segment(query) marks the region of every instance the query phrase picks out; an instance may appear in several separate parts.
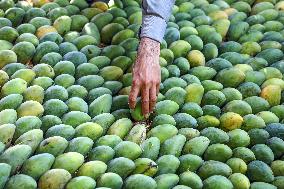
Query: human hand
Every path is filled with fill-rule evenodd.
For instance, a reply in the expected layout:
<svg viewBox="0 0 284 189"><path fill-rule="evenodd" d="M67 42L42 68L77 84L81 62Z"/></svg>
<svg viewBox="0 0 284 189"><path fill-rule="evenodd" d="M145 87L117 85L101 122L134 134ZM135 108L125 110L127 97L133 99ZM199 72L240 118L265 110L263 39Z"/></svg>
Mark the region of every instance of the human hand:
<svg viewBox="0 0 284 189"><path fill-rule="evenodd" d="M136 99L140 93L141 98L142 112L145 118L153 111L155 106L160 85L161 77L159 61L160 51L160 43L156 41L145 37L141 39L139 47L136 61L134 65L132 74L133 76L133 80L131 89L129 97L129 105L131 109L134 109L136 105Z"/></svg>

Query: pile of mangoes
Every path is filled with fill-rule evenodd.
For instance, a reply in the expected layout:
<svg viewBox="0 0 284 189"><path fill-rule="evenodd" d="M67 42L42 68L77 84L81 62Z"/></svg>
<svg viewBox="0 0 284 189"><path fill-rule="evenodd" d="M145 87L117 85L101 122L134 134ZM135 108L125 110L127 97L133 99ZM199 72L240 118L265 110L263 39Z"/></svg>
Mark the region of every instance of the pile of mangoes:
<svg viewBox="0 0 284 189"><path fill-rule="evenodd" d="M284 54L284 0L176 0L161 47L160 61L162 81L154 113L145 121L141 111L141 103L139 98L135 110L129 110L128 97L132 81L132 66L136 58L139 41L137 34L142 22L141 0L115 0L108 5L102 2L89 3L85 0L36 0L30 1L0 0L0 182L0 189L261 189L284 189Z"/></svg>

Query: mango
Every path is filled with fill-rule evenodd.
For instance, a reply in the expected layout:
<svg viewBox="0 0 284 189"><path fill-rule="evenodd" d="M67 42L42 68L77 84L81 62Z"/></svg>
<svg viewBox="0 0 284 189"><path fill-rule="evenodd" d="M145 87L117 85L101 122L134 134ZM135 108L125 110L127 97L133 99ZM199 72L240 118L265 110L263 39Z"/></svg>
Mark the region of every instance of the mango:
<svg viewBox="0 0 284 189"><path fill-rule="evenodd" d="M5 124L0 126L0 140L6 147L10 146L11 142L12 142L13 136L14 135L16 126L12 124Z"/></svg>
<svg viewBox="0 0 284 189"><path fill-rule="evenodd" d="M92 118L102 113L110 113L110 111L112 103L112 96L108 94L106 94L99 97L92 102L89 107L89 112Z"/></svg>
<svg viewBox="0 0 284 189"><path fill-rule="evenodd" d="M103 161L101 162L107 163L114 158L115 154L115 152L112 148L108 146L102 145L103 146L98 146L91 150L88 155L88 159L93 161L96 160Z"/></svg>
<svg viewBox="0 0 284 189"><path fill-rule="evenodd" d="M85 163L79 168L79 169L77 173L78 176L87 176L93 178L95 180L96 180L102 175L106 172L107 168L107 166L104 162L100 161L90 161Z"/></svg>
<svg viewBox="0 0 284 189"><path fill-rule="evenodd" d="M2 88L1 89L1 94L2 96L6 96L10 94L22 94L27 88L27 82L25 80L18 78L14 78L16 79L13 79L4 84Z"/></svg>
<svg viewBox="0 0 284 189"><path fill-rule="evenodd" d="M36 75L34 71L30 69L21 69L17 71L11 76L11 79L19 78L25 80L28 84L32 82L34 79Z"/></svg>
<svg viewBox="0 0 284 189"><path fill-rule="evenodd" d="M130 175L135 168L135 163L131 160L127 158L123 157L119 157L112 160L108 163L108 167L107 172L112 172L117 174L122 177L121 178L125 179L128 175Z"/></svg>
<svg viewBox="0 0 284 189"><path fill-rule="evenodd" d="M226 164L218 161L210 160L205 162L204 162L202 166L199 169L197 173L201 178L201 179L205 179L210 177L214 175L221 175L227 177L231 175L232 173L232 171L230 167Z"/></svg>
<svg viewBox="0 0 284 189"><path fill-rule="evenodd" d="M122 139L126 136L131 129L133 125L132 121L131 120L126 118L121 118L123 119L120 119L113 123L109 128L107 132L108 135L116 135L120 137Z"/></svg>
<svg viewBox="0 0 284 189"><path fill-rule="evenodd" d="M195 155L202 156L206 150L209 145L210 141L207 137L201 136L197 137L196 137L186 142L184 147L183 150L183 154L187 154L189 153Z"/></svg>
<svg viewBox="0 0 284 189"><path fill-rule="evenodd" d="M25 116L18 119L15 124L16 126L16 128L13 140L15 141L15 140L23 134L33 129L40 129L42 123L40 119L38 117L34 116Z"/></svg>
<svg viewBox="0 0 284 189"><path fill-rule="evenodd" d="M40 178L38 183L38 187L41 189L64 189L65 186L71 178L72 178L70 173L67 171L63 169L51 169L43 174Z"/></svg>
<svg viewBox="0 0 284 189"><path fill-rule="evenodd" d="M68 184L66 185L66 189L93 189L96 185L96 181L89 177L85 176L81 176L73 178L68 182Z"/></svg>
<svg viewBox="0 0 284 189"><path fill-rule="evenodd" d="M201 54L203 53L197 50L193 50L191 51L187 54L187 58L189 62L191 67L204 66L205 64L205 58L203 54Z"/></svg>
<svg viewBox="0 0 284 189"><path fill-rule="evenodd" d="M185 154L187 155L183 155L179 157L180 165L178 169L178 173L182 173L188 171L194 172L197 171L198 168L203 164L204 160L200 157L196 155L190 154Z"/></svg>
<svg viewBox="0 0 284 189"><path fill-rule="evenodd" d="M42 115L44 111L43 107L40 103L36 101L30 100L31 101L27 101L23 103L18 107L17 112L19 117L30 116L40 116Z"/></svg>
<svg viewBox="0 0 284 189"><path fill-rule="evenodd" d="M112 148L113 148L123 140L118 136L116 135L106 135L101 137L97 140L96 145L97 146L108 146Z"/></svg>
<svg viewBox="0 0 284 189"><path fill-rule="evenodd" d="M180 162L178 158L173 155L166 155L159 157L159 159L157 161L158 166L158 170L157 175L168 174L172 173L173 174L175 173L180 165Z"/></svg>
<svg viewBox="0 0 284 189"><path fill-rule="evenodd" d="M59 17L54 21L53 26L59 34L63 35L68 32L70 31L72 19L68 16L63 16Z"/></svg>
<svg viewBox="0 0 284 189"><path fill-rule="evenodd" d="M2 68L6 65L10 63L14 63L17 62L17 57L16 53L10 50L0 50L0 58L1 56L0 63L1 61L0 67Z"/></svg>
<svg viewBox="0 0 284 189"><path fill-rule="evenodd" d="M88 155L87 154L91 149L94 143L93 140L87 137L78 137L74 138L70 141L68 146L66 150L64 151L69 152L76 152L82 154L84 156Z"/></svg>
<svg viewBox="0 0 284 189"><path fill-rule="evenodd" d="M37 184L35 180L31 177L23 174L18 174L11 177L6 184L5 188L8 189L15 189L19 188L26 189L35 189L37 188Z"/></svg>
<svg viewBox="0 0 284 189"><path fill-rule="evenodd" d="M31 100L36 101L42 104L44 99L44 90L41 86L35 85L28 87L24 93L23 94L24 100L27 101Z"/></svg>
<svg viewBox="0 0 284 189"><path fill-rule="evenodd" d="M158 102L155 107L155 112L157 115L164 114L173 115L178 111L179 107L179 106L176 102L169 100L165 100ZM165 106L169 107L166 109L164 109Z"/></svg>
<svg viewBox="0 0 284 189"><path fill-rule="evenodd" d="M158 165L152 160L147 158L139 158L134 161L136 167L135 168L133 172L131 173L134 174L143 174L148 176L152 176L151 177L155 175L156 174L158 169Z"/></svg>
<svg viewBox="0 0 284 189"><path fill-rule="evenodd" d="M116 157L123 157L128 158L132 160L134 160L138 158L141 155L142 151L142 150L139 145L133 142L127 141L123 141L114 147Z"/></svg>
<svg viewBox="0 0 284 189"><path fill-rule="evenodd" d="M123 182L122 178L118 175L119 174L108 172L110 173L105 173L98 179L97 183L98 187L100 187L105 188L103 187L109 188L118 189L122 188Z"/></svg>
<svg viewBox="0 0 284 189"><path fill-rule="evenodd" d="M91 121L91 117L86 113L78 111L71 111L63 115L62 120L62 121L64 124L73 126L75 128L79 126L81 124Z"/></svg>
<svg viewBox="0 0 284 189"><path fill-rule="evenodd" d="M36 152L38 153L36 154L45 153L49 153L55 156L55 157L63 153L67 147L68 146L68 142L65 138L58 136L54 136L46 139L41 142Z"/></svg>
<svg viewBox="0 0 284 189"><path fill-rule="evenodd" d="M275 85L269 85L265 87L264 87L261 92L260 96L265 99L267 100L270 105L271 106L275 106L280 104L281 98L281 88L279 86Z"/></svg>
<svg viewBox="0 0 284 189"><path fill-rule="evenodd" d="M153 128L147 133L147 137L156 137L161 141L159 142L163 143L168 139L176 135L178 132L177 128L175 126L167 124L162 124L164 125L160 125Z"/></svg>
<svg viewBox="0 0 284 189"><path fill-rule="evenodd" d="M32 151L31 147L27 145L16 145L14 146L9 148L3 152L0 156L0 162L9 164L11 167L11 174L13 174L18 171L23 164L28 158L31 155Z"/></svg>
<svg viewBox="0 0 284 189"><path fill-rule="evenodd" d="M58 124L60 125L56 125L50 128L46 131L45 136L46 138L54 136L60 136L66 139L67 140L71 140L73 137L75 133L75 129L72 126L63 124Z"/></svg>
<svg viewBox="0 0 284 189"><path fill-rule="evenodd" d="M243 122L243 118L238 114L233 112L226 112L228 113L224 113L220 118L220 127L227 130L232 130L237 129L241 127Z"/></svg>
<svg viewBox="0 0 284 189"><path fill-rule="evenodd" d="M22 173L30 176L36 180L38 180L43 174L49 170L54 162L55 158L54 156L48 153L43 153L41 154L35 155L26 160L22 167L21 171Z"/></svg>
<svg viewBox="0 0 284 189"><path fill-rule="evenodd" d="M8 164L4 163L0 163L0 169L1 167L0 171L1 169L0 174L0 189L3 189L10 175L11 170L11 166Z"/></svg>
<svg viewBox="0 0 284 189"><path fill-rule="evenodd" d="M80 124L80 125L76 127L75 132L75 136L78 137L88 137L93 140L95 141L96 140L102 135L103 130L101 126L95 123L89 122L85 122L87 123Z"/></svg>
<svg viewBox="0 0 284 189"><path fill-rule="evenodd" d="M16 122L17 118L17 112L15 110L11 109L4 109L6 110L2 110L0 113L0 125L7 124L14 124Z"/></svg>
<svg viewBox="0 0 284 189"><path fill-rule="evenodd" d="M133 142L139 145L146 139L146 126L143 124L138 124L133 127L125 138L125 140Z"/></svg>
<svg viewBox="0 0 284 189"><path fill-rule="evenodd" d="M155 180L157 184L157 189L167 188L171 188L176 185L177 185L179 181L179 177L175 174L164 174L160 175L156 177L155 176Z"/></svg>
<svg viewBox="0 0 284 189"><path fill-rule="evenodd" d="M153 189L157 188L157 185L154 179L148 176L140 174L136 174L127 178L125 182L125 189L138 189L142 188Z"/></svg>
<svg viewBox="0 0 284 189"><path fill-rule="evenodd" d="M55 160L52 168L55 169L63 169L67 170L70 174L72 174L79 169L79 167L83 164L84 160L84 156L76 152L69 152L62 154L58 156L57 156Z"/></svg>
<svg viewBox="0 0 284 189"><path fill-rule="evenodd" d="M203 184L201 179L196 173L188 171L185 172L180 175L180 178L179 183L186 186L193 188L200 189L203 187Z"/></svg>
<svg viewBox="0 0 284 189"><path fill-rule="evenodd" d="M185 102L194 102L198 104L201 104L201 101L203 97L204 91L204 89L202 85L200 84L195 83L188 85L185 89L186 93L185 98Z"/></svg>
<svg viewBox="0 0 284 189"><path fill-rule="evenodd" d="M160 155L176 155L174 156L179 157L182 151L184 145L186 141L186 137L183 135L176 135L171 138L166 140L162 145L160 151Z"/></svg>
<svg viewBox="0 0 284 189"><path fill-rule="evenodd" d="M148 158L155 161L158 157L160 149L160 140L156 137L151 137L147 139L141 144L142 152L141 157L144 158Z"/></svg>
<svg viewBox="0 0 284 189"><path fill-rule="evenodd" d="M43 131L39 129L34 129L32 130L31 130L25 133L18 138L15 142L15 144L21 144L28 145L32 148L32 152L34 152L40 143L43 139Z"/></svg>
<svg viewBox="0 0 284 189"><path fill-rule="evenodd" d="M214 187L216 186L217 188L224 189L226 188L231 189L233 188L233 184L230 181L230 180L223 176L219 175L215 175L210 177L205 180L204 179L204 184L203 188L206 189L212 189L212 185Z"/></svg>

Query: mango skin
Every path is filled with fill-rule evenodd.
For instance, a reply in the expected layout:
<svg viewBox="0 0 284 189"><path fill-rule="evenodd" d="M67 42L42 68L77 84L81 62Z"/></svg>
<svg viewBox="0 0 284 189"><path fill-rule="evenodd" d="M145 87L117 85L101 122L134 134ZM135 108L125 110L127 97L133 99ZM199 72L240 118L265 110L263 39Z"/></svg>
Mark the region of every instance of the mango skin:
<svg viewBox="0 0 284 189"><path fill-rule="evenodd" d="M11 170L11 166L8 164L4 163L0 163L0 189L3 189L9 177Z"/></svg>
<svg viewBox="0 0 284 189"><path fill-rule="evenodd" d="M152 160L147 158L139 158L135 160L135 163L136 167L134 171L133 170L132 174L143 174L148 176L152 176L151 177L155 175L156 174L158 169L158 165Z"/></svg>
<svg viewBox="0 0 284 189"><path fill-rule="evenodd" d="M174 136L178 133L178 129L174 126L169 124L162 124L164 125L160 125L153 128L147 133L147 137L157 137L160 141L162 143L166 141L168 139Z"/></svg>
<svg viewBox="0 0 284 189"><path fill-rule="evenodd" d="M179 157L182 151L184 145L186 141L186 137L183 135L180 134L166 140L161 147L161 149L160 154L163 155L168 155L166 154L175 155L177 157Z"/></svg>
<svg viewBox="0 0 284 189"><path fill-rule="evenodd" d="M156 137L151 137L147 139L141 144L142 152L141 158L148 158L155 161L158 157L160 149L160 140Z"/></svg>
<svg viewBox="0 0 284 189"><path fill-rule="evenodd" d="M126 179L125 184L125 189L138 189L143 188L152 189L156 189L157 187L157 185L154 179L148 176L140 174L134 174L136 175L132 175Z"/></svg>
<svg viewBox="0 0 284 189"><path fill-rule="evenodd" d="M22 173L28 175L32 177L36 180L38 180L40 177L42 175L51 168L52 164L54 163L55 157L52 155L48 153L43 153L41 154L35 155L26 160L21 170Z"/></svg>
<svg viewBox="0 0 284 189"><path fill-rule="evenodd" d="M163 156L162 156L156 161L158 165L159 170L158 168L157 176L160 175L168 173L172 173L174 174L177 170L180 165L180 160L176 157L173 155L165 155Z"/></svg>
<svg viewBox="0 0 284 189"><path fill-rule="evenodd" d="M104 188L106 187L116 189L121 189L123 184L123 180L122 179L118 174L114 173L113 173L109 172L111 173L106 173L102 175L101 176L98 180L97 186L98 185L100 187Z"/></svg>
<svg viewBox="0 0 284 189"><path fill-rule="evenodd" d="M155 180L157 184L157 189L170 188L174 187L177 183L178 185L179 180L179 176L175 174L164 174L157 176L155 179Z"/></svg>
<svg viewBox="0 0 284 189"><path fill-rule="evenodd" d="M133 142L139 145L146 139L146 125L142 124L138 124L136 125L131 129L129 133L125 138L125 140Z"/></svg>
<svg viewBox="0 0 284 189"><path fill-rule="evenodd" d="M97 179L103 174L105 173L107 169L107 165L104 162L100 161L90 161L88 162L83 164L79 169L77 173L78 176L87 176L92 178L96 180Z"/></svg>
<svg viewBox="0 0 284 189"><path fill-rule="evenodd" d="M5 189L19 189L17 188L26 189L35 189L37 188L37 184L35 180L31 177L23 174L18 174L11 177L10 178L6 184Z"/></svg>
<svg viewBox="0 0 284 189"><path fill-rule="evenodd" d="M80 177L76 177L70 180L68 184L66 185L66 189L94 189L96 185L96 181L93 179L89 177L85 176L78 176Z"/></svg>
<svg viewBox="0 0 284 189"><path fill-rule="evenodd" d="M131 120L126 118L121 118L123 119L120 119L113 123L109 128L107 132L108 135L116 135L120 137L122 139L127 135L131 128L132 128L133 124Z"/></svg>
<svg viewBox="0 0 284 189"><path fill-rule="evenodd" d="M41 153L49 153L55 156L57 156L63 153L65 149L66 149L68 145L68 141L64 138L59 136L53 136L55 137L50 137L42 141L36 151L38 154Z"/></svg>
<svg viewBox="0 0 284 189"><path fill-rule="evenodd" d="M122 141L114 148L116 156L117 157L125 157L130 159L133 160L137 159L142 153L142 150L140 146L133 142L127 141Z"/></svg>
<svg viewBox="0 0 284 189"><path fill-rule="evenodd" d="M14 146L9 148L3 152L0 156L0 162L9 164L11 167L11 174L13 174L17 172L22 165L28 158L31 155L32 151L31 147L27 145L16 145Z"/></svg>
<svg viewBox="0 0 284 189"><path fill-rule="evenodd" d="M41 189L64 189L64 188L68 181L72 178L71 174L67 171L63 169L52 169L48 171L43 175L41 176L38 183L38 187Z"/></svg>
<svg viewBox="0 0 284 189"><path fill-rule="evenodd" d="M84 160L84 156L76 152L68 152L63 154L62 154L56 157L55 161L53 165L53 168L62 168L68 171L72 174L83 164Z"/></svg>
<svg viewBox="0 0 284 189"><path fill-rule="evenodd" d="M88 159L94 161L94 160L98 160L103 162L106 163L113 159L115 155L115 152L111 147L103 145L102 146L98 146L92 149L88 155Z"/></svg>
<svg viewBox="0 0 284 189"><path fill-rule="evenodd" d="M31 130L25 133L18 138L15 142L15 144L24 144L28 145L32 148L32 152L34 152L35 151L37 147L43 139L43 131L39 129L35 129Z"/></svg>
<svg viewBox="0 0 284 189"><path fill-rule="evenodd" d="M93 140L87 137L78 137L76 138L75 138L70 141L69 140L69 144L66 150L64 151L69 152L77 152L85 156L92 148L93 144L94 144Z"/></svg>
<svg viewBox="0 0 284 189"><path fill-rule="evenodd" d="M13 124L5 124L0 126L0 141L4 144L5 144L6 147L10 146L10 144L13 138L13 134L14 136L16 126Z"/></svg>
<svg viewBox="0 0 284 189"><path fill-rule="evenodd" d="M127 158L123 157L119 157L114 159L109 162L107 172L111 172L115 173L119 175L124 179L129 175L130 175L135 168L135 163L131 160Z"/></svg>

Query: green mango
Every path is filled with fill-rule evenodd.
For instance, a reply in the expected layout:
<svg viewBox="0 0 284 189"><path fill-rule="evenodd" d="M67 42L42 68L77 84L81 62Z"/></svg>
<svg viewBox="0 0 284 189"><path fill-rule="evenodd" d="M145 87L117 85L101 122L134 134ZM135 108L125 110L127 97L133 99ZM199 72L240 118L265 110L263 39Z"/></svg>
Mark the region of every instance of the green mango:
<svg viewBox="0 0 284 189"><path fill-rule="evenodd" d="M107 168L107 166L104 162L100 161L90 161L85 163L79 168L79 169L77 173L78 176L87 176L93 178L95 180L96 180L102 175L106 172Z"/></svg>
<svg viewBox="0 0 284 189"><path fill-rule="evenodd" d="M110 173L105 173L101 175L102 176L98 179L97 183L98 187L110 188L115 189L121 189L123 184L123 180L122 179L118 174L109 172Z"/></svg>
<svg viewBox="0 0 284 189"><path fill-rule="evenodd" d="M3 189L10 175L11 170L11 166L8 164L4 163L0 163L0 189Z"/></svg>
<svg viewBox="0 0 284 189"><path fill-rule="evenodd" d="M28 158L31 155L32 151L31 147L27 145L16 145L14 146L9 148L3 152L0 156L0 162L9 164L11 167L11 174L13 174L17 172L23 164Z"/></svg>
<svg viewBox="0 0 284 189"><path fill-rule="evenodd" d="M55 169L63 169L67 170L71 174L75 173L83 163L84 161L84 156L76 152L69 152L62 154L58 156L57 156L55 160L52 168Z"/></svg>
<svg viewBox="0 0 284 189"><path fill-rule="evenodd" d="M125 140L133 142L139 145L146 139L146 125L142 124L138 124L133 127L125 138Z"/></svg>
<svg viewBox="0 0 284 189"><path fill-rule="evenodd" d="M152 176L151 177L155 175L156 174L158 169L158 165L152 160L147 158L139 158L134 161L135 165L135 168L133 172L131 173L134 174L143 174L148 176Z"/></svg>
<svg viewBox="0 0 284 189"><path fill-rule="evenodd" d="M11 177L6 184L5 188L8 189L19 189L17 188L26 189L35 189L37 188L37 184L35 180L31 177L27 175L22 174L18 174Z"/></svg>
<svg viewBox="0 0 284 189"><path fill-rule="evenodd" d="M52 136L54 137L50 137L42 141L36 151L37 154L44 153L49 153L55 156L55 157L63 153L67 147L68 146L68 142L65 138L58 136Z"/></svg>
<svg viewBox="0 0 284 189"><path fill-rule="evenodd" d="M40 178L38 183L38 187L41 189L64 189L65 186L69 181L72 177L70 173L67 171L63 169L51 169L43 174Z"/></svg>
<svg viewBox="0 0 284 189"><path fill-rule="evenodd" d="M78 177L73 178L67 183L66 188L67 189L94 189L96 185L96 181L93 179L89 177L85 176L80 176Z"/></svg>
<svg viewBox="0 0 284 189"><path fill-rule="evenodd" d="M54 162L55 158L54 156L48 153L43 153L41 154L35 155L26 160L23 165L21 171L21 173L25 174L30 176L36 180L38 180L40 177L42 175L49 170Z"/></svg>
<svg viewBox="0 0 284 189"><path fill-rule="evenodd" d="M25 133L18 138L15 142L15 144L23 144L28 145L32 148L32 152L34 152L39 145L40 143L43 139L43 131L39 129L35 129L31 130Z"/></svg>

